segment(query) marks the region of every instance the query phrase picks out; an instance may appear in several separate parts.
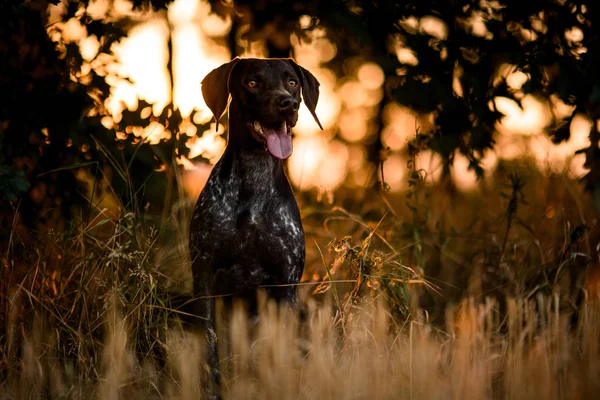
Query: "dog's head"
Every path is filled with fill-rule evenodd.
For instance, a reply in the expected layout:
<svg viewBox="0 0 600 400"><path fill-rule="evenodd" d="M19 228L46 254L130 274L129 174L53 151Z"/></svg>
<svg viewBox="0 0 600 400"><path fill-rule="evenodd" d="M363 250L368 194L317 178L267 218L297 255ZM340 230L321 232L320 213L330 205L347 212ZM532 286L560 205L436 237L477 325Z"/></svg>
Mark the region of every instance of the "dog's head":
<svg viewBox="0 0 600 400"><path fill-rule="evenodd" d="M319 95L319 82L309 71L299 66L291 59L241 59L237 58L209 72L202 82L202 91L205 102L214 115L217 122L225 111L230 95L248 130L253 139L265 145L273 157L286 160L292 153L291 128L296 125L301 96L318 125L322 128L315 111Z"/></svg>

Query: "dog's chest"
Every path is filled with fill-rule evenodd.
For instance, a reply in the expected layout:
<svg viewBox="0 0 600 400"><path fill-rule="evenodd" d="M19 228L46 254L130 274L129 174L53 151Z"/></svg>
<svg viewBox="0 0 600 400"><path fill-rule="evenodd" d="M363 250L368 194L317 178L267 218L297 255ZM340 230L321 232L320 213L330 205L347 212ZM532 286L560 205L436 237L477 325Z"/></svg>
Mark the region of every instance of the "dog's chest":
<svg viewBox="0 0 600 400"><path fill-rule="evenodd" d="M304 235L297 206L290 189L286 191L272 182L258 182L247 175L243 179L235 174L224 177L216 172L209 180L200 197L193 216L193 221L201 240L210 237L226 246L231 251L268 251L287 250L293 255L302 253Z"/></svg>

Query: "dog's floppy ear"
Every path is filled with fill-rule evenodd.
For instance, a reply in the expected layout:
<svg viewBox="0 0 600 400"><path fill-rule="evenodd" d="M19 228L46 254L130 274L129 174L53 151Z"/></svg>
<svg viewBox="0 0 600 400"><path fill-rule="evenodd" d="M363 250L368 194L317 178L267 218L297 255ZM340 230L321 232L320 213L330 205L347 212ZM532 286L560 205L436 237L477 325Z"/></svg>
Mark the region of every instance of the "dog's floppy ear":
<svg viewBox="0 0 600 400"><path fill-rule="evenodd" d="M235 59L225 64L224 64L208 73L201 83L202 94L206 104L213 114L216 121L216 128L218 131L218 123L226 108L229 98L230 93L229 88L229 79L234 66L241 60L236 57Z"/></svg>
<svg viewBox="0 0 600 400"><path fill-rule="evenodd" d="M306 69L300 66L290 58L288 62L290 62L299 76L301 81L302 96L306 105L319 127L323 130L323 128L316 114L316 108L319 96L319 87L320 85L317 79Z"/></svg>

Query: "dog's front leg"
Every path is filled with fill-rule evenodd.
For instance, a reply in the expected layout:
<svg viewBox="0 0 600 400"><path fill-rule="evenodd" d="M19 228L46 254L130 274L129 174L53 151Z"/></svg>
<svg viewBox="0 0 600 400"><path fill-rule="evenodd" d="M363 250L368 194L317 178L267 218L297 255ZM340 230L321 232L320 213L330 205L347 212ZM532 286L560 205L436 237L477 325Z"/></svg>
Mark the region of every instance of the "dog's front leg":
<svg viewBox="0 0 600 400"><path fill-rule="evenodd" d="M219 398L218 394L220 391L220 377L218 356L217 349L217 338L215 320L215 301L213 284L205 279L199 279L199 277L194 277L194 292L200 294L194 303L193 312L197 317L201 319L204 330L208 352L207 355L207 362L210 372L212 382L209 392L215 399Z"/></svg>

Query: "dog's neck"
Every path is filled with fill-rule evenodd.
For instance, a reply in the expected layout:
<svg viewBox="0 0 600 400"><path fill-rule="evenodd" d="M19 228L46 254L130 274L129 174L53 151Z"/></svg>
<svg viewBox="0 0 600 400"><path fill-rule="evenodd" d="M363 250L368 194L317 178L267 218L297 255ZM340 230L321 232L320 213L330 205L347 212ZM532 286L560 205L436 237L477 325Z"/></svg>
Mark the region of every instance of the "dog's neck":
<svg viewBox="0 0 600 400"><path fill-rule="evenodd" d="M283 172L283 162L270 154L266 149L264 144L259 142L253 138L250 132L246 121L242 117L236 102L232 101L230 105L229 134L225 151L223 155L224 167L227 169L232 168L246 181L258 185L264 184L270 187L278 179L285 178Z"/></svg>

